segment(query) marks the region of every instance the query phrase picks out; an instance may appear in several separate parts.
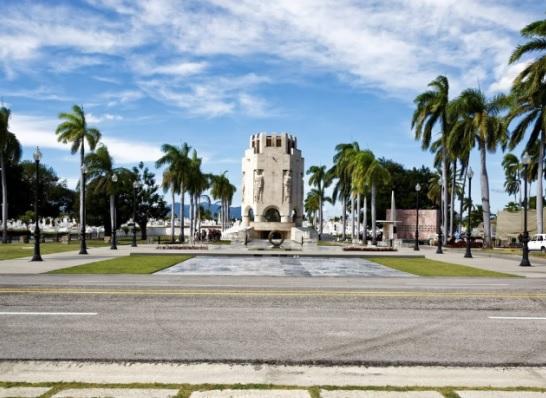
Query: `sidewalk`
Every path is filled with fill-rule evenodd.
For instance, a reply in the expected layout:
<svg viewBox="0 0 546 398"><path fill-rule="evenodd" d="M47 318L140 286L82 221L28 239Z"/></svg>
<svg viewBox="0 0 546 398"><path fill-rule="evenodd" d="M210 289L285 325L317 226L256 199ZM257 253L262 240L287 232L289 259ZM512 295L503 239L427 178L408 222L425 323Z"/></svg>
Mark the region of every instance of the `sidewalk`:
<svg viewBox="0 0 546 398"><path fill-rule="evenodd" d="M41 255L44 261L40 262L31 262L29 257L5 260L0 260L0 274L34 274L43 273L62 268L70 267L108 259L120 256L126 256L130 254L131 248L128 244L122 246L118 246L118 250L112 250L108 247L88 248L88 255L79 255L78 250L67 252L56 253L45 255Z"/></svg>
<svg viewBox="0 0 546 398"><path fill-rule="evenodd" d="M103 363L64 361L1 361L0 366L0 383L33 383L29 387L47 389L42 394L54 387L56 392L52 397L103 397L107 396L124 397L158 397L187 396L198 398L262 398L310 398L318 392L322 398L430 398L452 397L471 398L533 398L546 397L546 367L528 368L401 367L317 366L238 365L222 364L136 363ZM511 395L496 390L516 389ZM0 388L0 397L7 396L5 389ZM351 392L343 390L351 385ZM535 388L535 392L522 392ZM19 388L26 386L14 384ZM182 390L185 395L178 395Z"/></svg>
<svg viewBox="0 0 546 398"><path fill-rule="evenodd" d="M464 250L454 249L444 249L444 254L436 254L436 247L421 246L421 252L428 258L432 260L442 261L484 269L488 270L516 275L528 278L546 278L546 264L538 258L536 262L531 256L530 260L533 266L531 267L519 267L521 258L516 256L488 253L484 253L479 250L472 250L473 258L464 258ZM401 254L412 249L402 248L400 251Z"/></svg>

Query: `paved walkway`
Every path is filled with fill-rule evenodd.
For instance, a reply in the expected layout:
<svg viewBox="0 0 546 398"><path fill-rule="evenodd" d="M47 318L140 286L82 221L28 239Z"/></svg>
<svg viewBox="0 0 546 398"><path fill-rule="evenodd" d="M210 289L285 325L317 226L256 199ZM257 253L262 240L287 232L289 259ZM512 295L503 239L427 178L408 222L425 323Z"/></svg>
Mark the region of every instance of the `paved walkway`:
<svg viewBox="0 0 546 398"><path fill-rule="evenodd" d="M308 257L272 257L232 256L228 257L218 256L198 256L157 273L159 275L167 275L171 274L182 275L213 275L236 276L298 276L309 277L313 276L360 277L414 277L414 275L402 272L359 258L328 258L328 259Z"/></svg>
<svg viewBox="0 0 546 398"><path fill-rule="evenodd" d="M546 263L540 259L533 259L531 256L532 267L523 267L519 266L521 258L517 256L498 254L485 252L478 250L473 250L473 258L464 258L464 250L452 249L445 249L443 254L436 254L436 248L425 246L421 248L421 252L425 257L430 259L458 264L465 265L488 270L522 276L528 278L546 278ZM411 249L403 248L399 253L403 253Z"/></svg>
<svg viewBox="0 0 546 398"><path fill-rule="evenodd" d="M31 262L29 257L14 259L0 261L0 274L32 274L43 273L58 269L75 266L108 259L118 256L124 256L129 255L131 251L131 246L119 246L118 250L110 250L109 247L88 248L88 255L78 255L79 248L77 251L64 252L42 255L43 262Z"/></svg>

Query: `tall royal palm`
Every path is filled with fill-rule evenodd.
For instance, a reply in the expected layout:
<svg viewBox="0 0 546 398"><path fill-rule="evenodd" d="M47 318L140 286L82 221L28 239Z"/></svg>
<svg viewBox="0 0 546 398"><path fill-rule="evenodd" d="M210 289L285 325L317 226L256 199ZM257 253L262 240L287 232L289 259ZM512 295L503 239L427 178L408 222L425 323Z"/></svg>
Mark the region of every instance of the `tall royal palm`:
<svg viewBox="0 0 546 398"><path fill-rule="evenodd" d="M7 107L0 107L0 164L2 195L2 242L7 244L8 240L7 230L8 210L8 190L6 178L7 171L6 168L8 162L18 162L20 159L22 151L21 146L14 133L9 131L9 120L11 112Z"/></svg>
<svg viewBox="0 0 546 398"><path fill-rule="evenodd" d="M184 216L185 194L187 190L189 167L190 167L189 154L191 148L186 142L179 147L169 144L162 145L161 149L164 154L161 158L156 161L156 167L168 166L164 176L163 185L164 189L169 186L172 191L173 199L176 194L180 194L180 206L179 210L180 216L180 233L179 238L182 243L184 242ZM171 214L171 239L174 239L174 198L173 200Z"/></svg>
<svg viewBox="0 0 546 398"><path fill-rule="evenodd" d="M334 165L330 171L330 175L337 179L332 192L332 201L336 201L339 197L342 201L342 220L343 226L342 239L346 240L346 232L347 216L346 212L347 206L347 202L351 197L351 211L353 215L352 220L351 238L354 238L354 231L355 227L354 222L354 195L352 195L352 169L354 165L353 159L360 150L359 145L356 141L352 143L343 143L336 146L336 152L333 158Z"/></svg>
<svg viewBox="0 0 546 398"><path fill-rule="evenodd" d="M507 97L500 95L488 100L481 90L473 89L467 89L461 93L454 103L460 118L455 124L449 140L458 140L471 147L477 146L480 154L480 175L484 232L484 244L487 248L492 246L491 225L490 197L489 182L487 170L487 152L495 152L499 144L506 145L507 141L507 135L506 124L499 114L505 107L507 103Z"/></svg>
<svg viewBox="0 0 546 398"><path fill-rule="evenodd" d="M234 185L232 185L226 175L227 171L219 175L212 175L210 179L210 192L212 197L216 200L220 200L221 206L220 214L221 216L221 227L223 232L226 229L229 218L229 207L236 189Z"/></svg>
<svg viewBox="0 0 546 398"><path fill-rule="evenodd" d="M527 25L521 32L522 36L527 39L527 42L517 47L511 55L510 63L519 62L523 56L538 54L536 58L530 62L516 78L512 88L513 105L508 118L509 122L515 122L510 141L510 149L515 148L524 138L527 131L528 134L525 151L532 152L532 146L538 144L536 202L537 233L544 233L543 216L543 200L542 196L544 172L543 168L545 156L546 134L546 86L544 79L546 72L546 20L540 20Z"/></svg>
<svg viewBox="0 0 546 398"><path fill-rule="evenodd" d="M57 126L56 133L59 142L71 144L71 153L74 154L80 151L80 223L82 227L81 238L81 243L80 254L87 254L87 249L85 243L85 219L86 215L85 208L85 171L84 167L85 151L85 142L87 142L91 150L94 150L101 136L99 129L88 127L84 111L82 106L74 105L71 113L60 113L58 118L63 121Z"/></svg>
<svg viewBox="0 0 546 398"><path fill-rule="evenodd" d="M308 169L307 173L310 177L309 178L309 185L313 186L319 193L319 239L323 238L322 237L323 229L323 207L325 201L332 201L326 197L326 188L332 183L332 179L327 170L326 166L322 165L323 166L312 166Z"/></svg>
<svg viewBox="0 0 546 398"><path fill-rule="evenodd" d="M357 227L356 229L357 241L360 241L360 217L361 211L360 207L362 195L364 198L363 202L364 212L364 216L363 220L364 228L363 240L366 241L367 220L366 222L367 208L367 193L370 192L371 187L369 184L368 174L371 166L375 160L374 154L369 150L362 150L353 154L351 164L351 172L352 178L351 183L352 195L357 197Z"/></svg>
<svg viewBox="0 0 546 398"><path fill-rule="evenodd" d="M376 226L376 205L377 187L382 186L389 185L391 181L390 172L383 166L379 160L374 159L367 168L365 185L370 187L371 195L371 216L372 238L372 244L376 245L377 241Z"/></svg>
<svg viewBox="0 0 546 398"><path fill-rule="evenodd" d="M414 101L416 108L413 115L412 122L412 127L415 132L415 138L421 142L423 149L429 149L431 145L434 128L439 125L440 130L442 170L442 180L444 183L442 192L443 212L442 226L444 233L444 239L446 238L448 214L449 202L448 191L445 187L447 183L448 165L449 160L448 151L447 140L451 127L449 121L449 83L447 77L440 75L436 79L429 83L430 89L417 96Z"/></svg>
<svg viewBox="0 0 546 398"><path fill-rule="evenodd" d="M96 193L103 193L109 197L110 211L110 223L113 232L117 225L116 219L115 200L115 196L120 190L121 185L131 180L132 173L127 169L123 168L114 168L114 162L106 146L100 145L94 153L88 153L85 157L85 162L88 171L87 175L89 179L90 187L92 184ZM116 183L114 180L114 175L118 180Z"/></svg>
<svg viewBox="0 0 546 398"><path fill-rule="evenodd" d="M504 187L506 192L510 195L514 195L514 202L520 202L521 204L521 182L523 166L519 160L517 156L512 153L508 153L504 155L502 162L502 166L504 170L505 176L505 180ZM519 201L516 195L519 194Z"/></svg>

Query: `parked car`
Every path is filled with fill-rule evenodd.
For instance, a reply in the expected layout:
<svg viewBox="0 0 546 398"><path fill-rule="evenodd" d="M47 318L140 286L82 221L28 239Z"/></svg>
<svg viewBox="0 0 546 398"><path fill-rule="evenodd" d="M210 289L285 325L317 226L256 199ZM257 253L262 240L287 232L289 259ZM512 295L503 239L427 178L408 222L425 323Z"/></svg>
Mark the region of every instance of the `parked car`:
<svg viewBox="0 0 546 398"><path fill-rule="evenodd" d="M528 245L528 249L531 250L546 252L546 234L536 234L529 240Z"/></svg>

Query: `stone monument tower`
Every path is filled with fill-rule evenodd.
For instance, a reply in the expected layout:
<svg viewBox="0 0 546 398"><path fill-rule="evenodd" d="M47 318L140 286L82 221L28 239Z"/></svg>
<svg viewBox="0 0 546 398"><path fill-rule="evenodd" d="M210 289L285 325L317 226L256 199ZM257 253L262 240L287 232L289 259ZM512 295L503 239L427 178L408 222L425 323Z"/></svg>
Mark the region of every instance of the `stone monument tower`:
<svg viewBox="0 0 546 398"><path fill-rule="evenodd" d="M303 193L304 161L297 146L297 140L294 136L284 133L259 133L251 136L249 146L242 161L242 222L244 226L250 227L250 238L266 239L270 231L279 231L286 238L290 238L292 229L301 226L303 213Z"/></svg>

